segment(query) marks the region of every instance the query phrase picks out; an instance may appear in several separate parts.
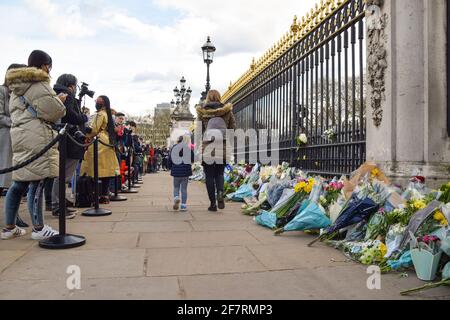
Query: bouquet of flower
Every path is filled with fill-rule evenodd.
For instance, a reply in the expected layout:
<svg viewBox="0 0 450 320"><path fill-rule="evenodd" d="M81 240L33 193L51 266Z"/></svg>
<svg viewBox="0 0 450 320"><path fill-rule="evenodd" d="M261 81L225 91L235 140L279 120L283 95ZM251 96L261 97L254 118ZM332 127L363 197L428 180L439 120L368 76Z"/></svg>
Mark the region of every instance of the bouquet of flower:
<svg viewBox="0 0 450 320"><path fill-rule="evenodd" d="M323 138L331 142L332 142L336 141L337 135L334 129L329 129L325 131L324 132L322 135Z"/></svg>
<svg viewBox="0 0 450 320"><path fill-rule="evenodd" d="M323 207L326 210L331 207L334 203L336 203L342 193L342 189L344 188L344 183L340 181L339 182L333 181L327 185L324 186L324 195L323 195L319 198L319 202Z"/></svg>
<svg viewBox="0 0 450 320"><path fill-rule="evenodd" d="M387 248L385 244L379 241L374 241L374 242L363 250L359 261L363 264L366 265L380 264L384 262L384 258L387 253Z"/></svg>
<svg viewBox="0 0 450 320"><path fill-rule="evenodd" d="M276 207L275 206L279 201L285 189L292 187L291 186L291 182L286 179L282 180L281 180L274 176L271 180L268 186L267 193L267 200L269 203L271 207Z"/></svg>
<svg viewBox="0 0 450 320"><path fill-rule="evenodd" d="M302 134L296 138L297 145L300 147L307 145L308 141L307 135L306 134Z"/></svg>
<svg viewBox="0 0 450 320"><path fill-rule="evenodd" d="M374 214L370 220L369 221L367 227L367 231L365 239L368 240L375 240L379 237L385 237L388 231L389 226L383 209L380 209L378 213Z"/></svg>
<svg viewBox="0 0 450 320"><path fill-rule="evenodd" d="M443 202L445 204L450 203L450 181L448 184L444 185L440 188L441 196L439 197L439 201Z"/></svg>

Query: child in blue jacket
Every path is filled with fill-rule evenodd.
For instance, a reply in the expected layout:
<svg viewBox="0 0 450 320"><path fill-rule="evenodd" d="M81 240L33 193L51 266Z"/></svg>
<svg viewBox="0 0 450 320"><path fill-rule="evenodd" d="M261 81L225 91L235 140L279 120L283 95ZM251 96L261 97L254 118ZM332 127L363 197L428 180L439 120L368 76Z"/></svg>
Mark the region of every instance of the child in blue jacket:
<svg viewBox="0 0 450 320"><path fill-rule="evenodd" d="M191 147L191 137L187 135L186 136L182 136L178 139L178 143L170 150L168 161L168 167L171 172L171 176L173 177L174 185L174 204L173 208L176 212L179 210L183 212L187 212L188 187L189 179L192 175L192 164L194 161L194 153ZM180 191L181 193L181 200L180 197Z"/></svg>

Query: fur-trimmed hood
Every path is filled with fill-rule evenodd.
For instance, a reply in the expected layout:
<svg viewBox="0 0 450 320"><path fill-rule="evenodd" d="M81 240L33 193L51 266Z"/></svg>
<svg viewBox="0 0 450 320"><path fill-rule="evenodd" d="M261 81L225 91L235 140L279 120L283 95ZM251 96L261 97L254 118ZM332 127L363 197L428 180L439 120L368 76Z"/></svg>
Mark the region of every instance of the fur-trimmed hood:
<svg viewBox="0 0 450 320"><path fill-rule="evenodd" d="M18 96L22 95L35 83L41 82L50 83L50 78L48 74L43 70L32 67L28 67L24 68L14 69L7 72L6 77L6 83L10 90L14 92Z"/></svg>
<svg viewBox="0 0 450 320"><path fill-rule="evenodd" d="M213 104L209 105L201 106L196 109L198 114L199 118L204 119L206 119L218 117L222 117L232 112L233 110L233 105L231 104L225 104L227 105L220 104L214 105Z"/></svg>

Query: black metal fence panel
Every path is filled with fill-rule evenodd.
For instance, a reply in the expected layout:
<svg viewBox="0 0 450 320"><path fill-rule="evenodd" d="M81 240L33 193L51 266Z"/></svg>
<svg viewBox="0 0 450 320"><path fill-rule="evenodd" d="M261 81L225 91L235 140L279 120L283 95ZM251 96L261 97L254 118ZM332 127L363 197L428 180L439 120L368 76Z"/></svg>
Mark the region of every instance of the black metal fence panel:
<svg viewBox="0 0 450 320"><path fill-rule="evenodd" d="M250 160L253 153L269 148L274 138L278 137L280 161L289 163L310 173L331 176L349 174L358 168L366 159L365 71L366 60L365 37L365 0L352 0L345 2L313 30L254 78L238 92L228 100L235 104L235 112L238 128L245 130L254 129L274 130L269 136L267 144L259 142L257 146L240 146L236 147L236 155L246 154L246 161ZM307 144L298 145L296 138L303 134L307 136Z"/></svg>

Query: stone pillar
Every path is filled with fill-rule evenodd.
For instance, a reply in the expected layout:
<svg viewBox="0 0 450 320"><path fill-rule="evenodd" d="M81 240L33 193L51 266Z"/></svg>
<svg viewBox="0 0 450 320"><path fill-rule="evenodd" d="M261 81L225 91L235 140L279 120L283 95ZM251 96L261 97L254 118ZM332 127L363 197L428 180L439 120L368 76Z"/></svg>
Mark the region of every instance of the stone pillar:
<svg viewBox="0 0 450 320"><path fill-rule="evenodd" d="M420 174L428 178L428 183L432 185L450 181L450 141L447 131L447 76L446 72L447 62L447 19L446 12L447 0L368 0L368 12L367 22L368 30L368 59L367 136L367 160L377 162L392 179L403 182L420 170Z"/></svg>

